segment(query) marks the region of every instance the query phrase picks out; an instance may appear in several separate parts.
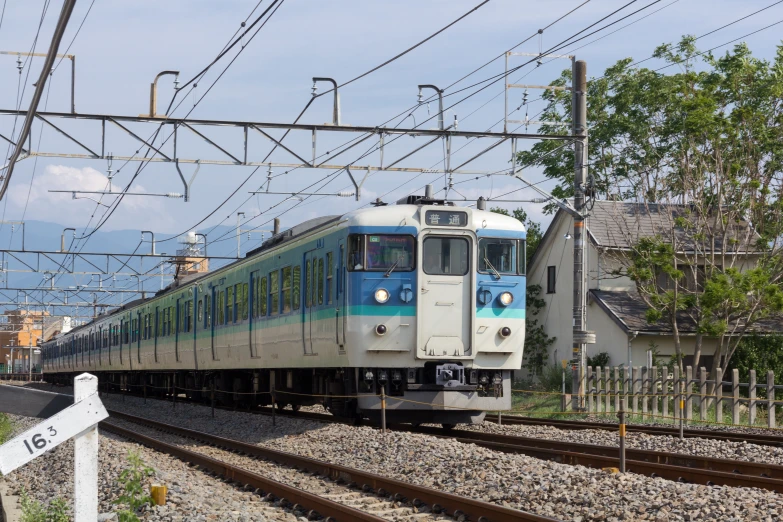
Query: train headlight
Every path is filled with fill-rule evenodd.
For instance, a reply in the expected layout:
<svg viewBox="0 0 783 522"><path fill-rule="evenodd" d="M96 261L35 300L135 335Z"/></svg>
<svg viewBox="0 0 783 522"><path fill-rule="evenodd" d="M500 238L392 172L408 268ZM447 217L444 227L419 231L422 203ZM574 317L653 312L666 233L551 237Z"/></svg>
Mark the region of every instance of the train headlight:
<svg viewBox="0 0 783 522"><path fill-rule="evenodd" d="M375 292L374 296L376 301L381 304L385 303L389 300L390 296L390 294L386 289L380 288L375 291Z"/></svg>
<svg viewBox="0 0 783 522"><path fill-rule="evenodd" d="M513 295L509 292L503 292L499 295L498 299L500 303L504 306L506 306L510 305L513 301Z"/></svg>

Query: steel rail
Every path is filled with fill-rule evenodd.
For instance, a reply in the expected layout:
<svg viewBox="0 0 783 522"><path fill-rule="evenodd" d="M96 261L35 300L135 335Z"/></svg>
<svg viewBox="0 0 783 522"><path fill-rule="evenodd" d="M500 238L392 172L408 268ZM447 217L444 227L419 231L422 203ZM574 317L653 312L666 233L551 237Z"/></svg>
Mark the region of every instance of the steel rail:
<svg viewBox="0 0 783 522"><path fill-rule="evenodd" d="M774 435L767 435L755 433L741 433L717 430L684 429L683 433L685 437L692 437L735 442L742 442L779 447L783 447L783 437ZM585 421L576 421L556 419L547 419L510 415L502 415L502 423L509 425L537 425L550 426L562 429L578 430L595 429L609 431L617 431L617 424ZM632 424L627 424L628 431L656 435L667 435L679 437L679 428L673 427ZM497 415L486 414L485 421L497 423L498 419Z"/></svg>
<svg viewBox="0 0 783 522"><path fill-rule="evenodd" d="M196 440L221 448L285 465L350 483L361 485L363 489L396 494L411 500L416 499L433 507L433 512L443 511L457 519L462 515L471 520L487 522L506 522L519 521L550 522L554 519L473 499L465 498L452 494L420 486L368 472L292 454L159 422L115 411L109 410L111 418L126 420L131 422ZM107 425L109 431L117 427L112 425ZM230 467L223 463L219 463L219 467Z"/></svg>
<svg viewBox="0 0 783 522"><path fill-rule="evenodd" d="M740 487L756 487L783 493L783 466L772 464L697 456L686 454L626 448L627 469L632 472L675 480L712 485L722 485ZM471 443L497 450L547 458L565 463L585 465L591 467L617 467L619 462L618 447L589 444L462 430L447 430L431 427L403 428L402 430L448 438L465 443Z"/></svg>
<svg viewBox="0 0 783 522"><path fill-rule="evenodd" d="M139 443L150 448L170 455L231 480L259 489L266 493L312 509L322 516L341 521L352 522L383 522L382 518L318 496L279 482L266 478L254 473L198 453L151 438L106 422L99 423L100 429Z"/></svg>

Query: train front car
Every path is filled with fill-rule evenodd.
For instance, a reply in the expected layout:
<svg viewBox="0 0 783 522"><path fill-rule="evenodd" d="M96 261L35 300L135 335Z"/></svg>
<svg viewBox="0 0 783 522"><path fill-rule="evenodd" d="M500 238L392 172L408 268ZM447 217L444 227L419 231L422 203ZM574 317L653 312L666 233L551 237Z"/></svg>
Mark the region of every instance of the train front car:
<svg viewBox="0 0 783 522"><path fill-rule="evenodd" d="M487 211L450 206L441 201L411 196L401 203L348 214L348 261L349 307L346 327L350 364L357 372L358 409L362 415L377 419L380 413L380 391L385 391L388 422L440 423L446 425L481 422L486 411L511 409L511 372L521 367L525 325L525 228L517 219Z"/></svg>

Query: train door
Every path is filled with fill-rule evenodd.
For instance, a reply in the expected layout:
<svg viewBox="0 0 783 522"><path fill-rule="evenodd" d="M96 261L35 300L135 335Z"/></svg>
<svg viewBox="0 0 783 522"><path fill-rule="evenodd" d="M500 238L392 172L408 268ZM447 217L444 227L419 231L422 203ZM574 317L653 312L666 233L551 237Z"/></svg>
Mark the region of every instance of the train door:
<svg viewBox="0 0 783 522"><path fill-rule="evenodd" d="M472 300L472 280L473 274L470 268L471 250L471 237L464 235L425 235L422 244L422 269L418 313L419 351L416 357L433 358L444 358L468 355L471 349L473 309Z"/></svg>
<svg viewBox="0 0 783 522"><path fill-rule="evenodd" d="M305 254L305 282L304 286L305 290L305 305L302 312L302 334L304 350L304 354L313 354L313 349L312 335L313 331L312 324L316 318L317 290L317 278L315 277L317 272L317 258L312 251Z"/></svg>
<svg viewBox="0 0 783 522"><path fill-rule="evenodd" d="M207 312L209 322L208 326L210 330L210 342L212 357L213 360L217 360L215 348L215 328L216 318L218 315L217 307L216 309L218 289L213 286L211 296L211 311Z"/></svg>
<svg viewBox="0 0 783 522"><path fill-rule="evenodd" d="M344 286L345 271L344 270L344 240L340 239L339 245L336 274L335 296L336 310L336 341L340 348L344 348L345 342L345 319L347 311L346 308L346 294Z"/></svg>
<svg viewBox="0 0 783 522"><path fill-rule="evenodd" d="M257 328L258 305L259 301L258 289L260 278L260 271L255 271L250 274L250 277L248 303L249 311L248 315L249 319L248 324L248 335L250 350L250 357L258 357L258 351L257 344L255 340L255 331Z"/></svg>
<svg viewBox="0 0 783 522"><path fill-rule="evenodd" d="M145 326L146 326L143 321L144 316L139 312L137 312L136 327L136 338L137 358L137 362L141 364L140 350L140 346L143 334L146 331Z"/></svg>
<svg viewBox="0 0 783 522"><path fill-rule="evenodd" d="M130 369L133 370L132 355L132 341L131 332L129 331L126 337L125 341L128 346L128 350L127 359L129 363ZM126 318L126 323L129 329L132 325L132 316L129 312Z"/></svg>
<svg viewBox="0 0 783 522"><path fill-rule="evenodd" d="M182 298L176 300L175 325L175 360L179 363L179 336L181 329L182 317Z"/></svg>
<svg viewBox="0 0 783 522"><path fill-rule="evenodd" d="M157 350L158 342L158 338L161 331L160 316L160 312L159 307L155 306L154 325L154 343L153 347L154 361L156 364L158 361L158 355Z"/></svg>
<svg viewBox="0 0 783 522"><path fill-rule="evenodd" d="M201 308L200 299L201 297L198 290L199 286L194 286L192 293L192 298L188 305L189 309L188 314L188 326L192 331L192 342L194 361L194 369L198 371L198 361L197 338L199 311L203 314L203 309Z"/></svg>

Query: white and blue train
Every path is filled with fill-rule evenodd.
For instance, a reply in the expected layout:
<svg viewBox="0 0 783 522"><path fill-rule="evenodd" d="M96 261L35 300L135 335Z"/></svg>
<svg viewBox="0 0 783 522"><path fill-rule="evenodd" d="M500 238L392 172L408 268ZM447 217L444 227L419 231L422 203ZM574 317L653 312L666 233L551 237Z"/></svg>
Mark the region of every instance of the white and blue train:
<svg viewBox="0 0 783 522"><path fill-rule="evenodd" d="M244 258L216 271L184 277L150 298L134 301L43 344L44 372L65 383L81 372L92 372L111 388L167 395L173 387L192 398L205 400L215 390L218 401L252 406L271 403L273 389L278 407L322 404L337 416L378 418L383 390L390 422L468 423L482 420L485 411L511 408L511 375L521 366L525 328L525 229L517 219L484 210L481 199L477 209L458 207L427 197L410 196L400 202L307 221L272 237Z"/></svg>

